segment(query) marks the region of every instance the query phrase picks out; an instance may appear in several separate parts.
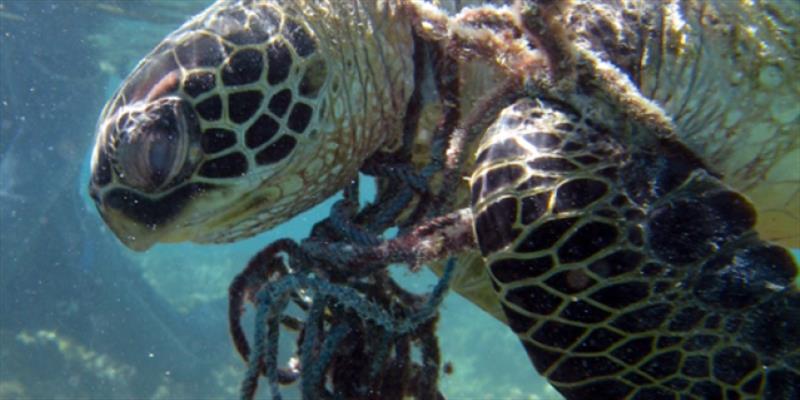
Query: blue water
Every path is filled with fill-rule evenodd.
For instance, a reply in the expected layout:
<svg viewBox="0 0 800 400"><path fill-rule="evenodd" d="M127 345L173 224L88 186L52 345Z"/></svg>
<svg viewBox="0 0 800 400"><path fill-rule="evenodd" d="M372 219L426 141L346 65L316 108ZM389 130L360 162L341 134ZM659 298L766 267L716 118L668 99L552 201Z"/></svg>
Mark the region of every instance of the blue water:
<svg viewBox="0 0 800 400"><path fill-rule="evenodd" d="M117 2L104 8L95 3L59 1L0 1L2 88L0 131L0 299L0 399L48 398L221 398L235 395L244 370L226 334L226 287L254 251L280 237L303 238L312 224L326 216L331 200L266 234L234 244L221 246L174 245L158 246L146 254L134 253L119 245L102 223L86 193L90 149L94 137L93 128L102 105L138 60L187 16L203 8L206 2ZM455 373L442 379L443 390L452 398L502 398L542 392L543 381L536 378L525 353L509 330L456 295L450 295L443 306L441 329L443 360L452 362ZM398 270L399 279L418 291L429 290L436 280L429 271L411 274ZM135 17L152 15L156 5L184 15L154 22ZM283 351L289 353L288 337Z"/></svg>
<svg viewBox="0 0 800 400"><path fill-rule="evenodd" d="M235 354L226 330L226 287L254 252L273 240L284 237L303 238L313 223L325 217L334 198L262 235L230 245L200 246L187 244L160 246L145 254L131 252L116 241L101 221L85 191L88 179L88 152L94 137L93 128L102 105L137 61L186 17L205 7L206 1L167 2L104 2L0 0L0 219L0 399L234 398L245 368ZM492 398L559 399L535 373L518 340L506 327L453 293L442 306L440 333L443 361L453 362L454 372L441 378L442 392L454 399ZM412 274L396 268L397 279L416 291L430 290L437 279L428 270ZM367 181L361 194L368 198L374 190ZM284 340L283 353L288 353L289 340Z"/></svg>

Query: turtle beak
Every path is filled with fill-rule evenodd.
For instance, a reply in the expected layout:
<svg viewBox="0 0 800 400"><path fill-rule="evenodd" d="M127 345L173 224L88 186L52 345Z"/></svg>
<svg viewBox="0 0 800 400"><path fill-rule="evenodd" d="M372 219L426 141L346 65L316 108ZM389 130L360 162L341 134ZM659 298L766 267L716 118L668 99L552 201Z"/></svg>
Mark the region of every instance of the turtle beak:
<svg viewBox="0 0 800 400"><path fill-rule="evenodd" d="M132 250L139 252L144 252L153 246L158 240L157 235L146 227L129 220L124 214L112 207L109 207L102 204L98 204L98 210L104 221L119 240L127 247Z"/></svg>

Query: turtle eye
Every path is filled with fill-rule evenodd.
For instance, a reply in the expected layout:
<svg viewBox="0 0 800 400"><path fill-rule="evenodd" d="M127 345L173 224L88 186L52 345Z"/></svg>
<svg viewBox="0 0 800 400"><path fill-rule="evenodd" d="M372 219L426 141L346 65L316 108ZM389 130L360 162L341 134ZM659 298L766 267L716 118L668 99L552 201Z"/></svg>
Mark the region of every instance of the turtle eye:
<svg viewBox="0 0 800 400"><path fill-rule="evenodd" d="M116 169L120 179L132 186L147 192L151 192L173 186L178 178L191 168L189 154L199 130L194 115L183 100L176 98L163 98L146 105L143 110L132 110L123 114L117 121L113 151Z"/></svg>
<svg viewBox="0 0 800 400"><path fill-rule="evenodd" d="M173 125L173 121L158 121L142 133L143 142L142 145L142 156L137 159L137 166L155 187L160 187L175 170L178 164L177 149L178 149L177 138L178 134Z"/></svg>

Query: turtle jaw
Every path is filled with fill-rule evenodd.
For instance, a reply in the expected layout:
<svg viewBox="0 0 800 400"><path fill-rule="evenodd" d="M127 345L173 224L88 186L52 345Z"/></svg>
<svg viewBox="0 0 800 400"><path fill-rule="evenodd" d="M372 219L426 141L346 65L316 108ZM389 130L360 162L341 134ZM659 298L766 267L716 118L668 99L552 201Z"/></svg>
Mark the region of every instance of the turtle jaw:
<svg viewBox="0 0 800 400"><path fill-rule="evenodd" d="M198 213L198 205L191 202L207 203L200 198L208 188L200 185L189 184L180 188L158 200L148 200L144 197L125 190L112 191L104 197L102 201L96 201L97 208L102 218L120 242L132 250L142 252L147 250L157 243L174 243L190 241L196 241L196 235L208 228L200 221L209 220L208 215Z"/></svg>
<svg viewBox="0 0 800 400"><path fill-rule="evenodd" d="M204 224L215 214L225 209L232 196L225 197L225 192L220 185L202 182L186 181L171 190L157 194L148 194L123 185L102 189L90 186L90 193L102 218L112 231L123 244L135 251L143 251L160 242L172 242L195 241L198 234L208 228Z"/></svg>
<svg viewBox="0 0 800 400"><path fill-rule="evenodd" d="M155 243L159 242L159 238L155 235L155 231L149 229L145 226L135 223L128 218L121 212L113 208L98 204L97 208L102 218L120 242L130 249L139 252L143 252L151 248Z"/></svg>

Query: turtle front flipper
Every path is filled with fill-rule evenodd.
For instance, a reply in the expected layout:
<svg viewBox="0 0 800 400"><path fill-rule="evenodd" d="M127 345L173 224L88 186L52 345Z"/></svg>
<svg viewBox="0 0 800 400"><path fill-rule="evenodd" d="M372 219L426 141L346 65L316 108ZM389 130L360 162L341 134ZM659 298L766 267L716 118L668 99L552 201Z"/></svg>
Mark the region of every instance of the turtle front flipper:
<svg viewBox="0 0 800 400"><path fill-rule="evenodd" d="M658 138L631 126L628 132L610 132L558 102L523 99L504 110L482 139L471 181L475 233L494 286L512 330L518 334L536 369L568 399L800 399L800 293L794 281L798 267L787 250L761 240L753 229L756 215L750 202L707 171L702 161L677 140Z"/></svg>

